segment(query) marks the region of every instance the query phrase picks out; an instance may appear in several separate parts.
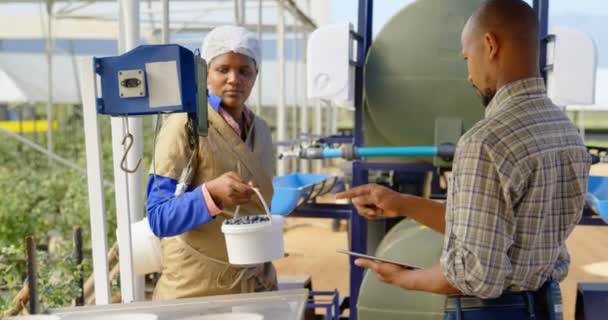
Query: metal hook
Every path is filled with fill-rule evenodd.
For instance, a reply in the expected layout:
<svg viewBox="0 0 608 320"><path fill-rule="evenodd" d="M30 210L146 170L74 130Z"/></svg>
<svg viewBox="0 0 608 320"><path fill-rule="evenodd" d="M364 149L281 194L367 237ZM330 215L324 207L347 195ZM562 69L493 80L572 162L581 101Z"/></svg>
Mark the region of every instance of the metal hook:
<svg viewBox="0 0 608 320"><path fill-rule="evenodd" d="M135 173L139 167L142 159L140 158L137 163L135 168L134 169L130 169L126 168L127 156L133 144L133 136L131 133L127 133L123 138L122 143L123 147L125 145L127 138L129 141L124 154L121 160L121 169L126 172L129 173Z"/></svg>

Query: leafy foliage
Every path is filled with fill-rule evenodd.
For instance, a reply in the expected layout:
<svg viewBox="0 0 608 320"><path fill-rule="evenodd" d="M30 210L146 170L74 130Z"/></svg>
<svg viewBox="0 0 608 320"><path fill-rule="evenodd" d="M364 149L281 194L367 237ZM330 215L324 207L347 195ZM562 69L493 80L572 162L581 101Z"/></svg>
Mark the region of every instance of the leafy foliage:
<svg viewBox="0 0 608 320"><path fill-rule="evenodd" d="M77 280L82 276L86 279L91 273L90 229L87 178L80 172L56 163L49 163L46 156L0 133L0 206L0 276L0 315L4 312L17 292L24 286L26 265L24 245L25 237L33 235L40 249L38 253L38 264L40 307L45 308L50 307L69 306L80 293ZM83 124L77 112L72 112L68 119L60 122L60 129L54 133L54 152L83 168L86 166ZM109 117L100 117L104 178L111 183L113 176ZM108 243L114 243L116 236L114 189L110 184L105 190ZM83 235L85 256L83 265L77 266L72 259L72 233L75 226L83 227ZM46 146L46 135L42 133L23 135L41 146ZM54 250L44 250L54 245L48 243L50 239L64 239Z"/></svg>

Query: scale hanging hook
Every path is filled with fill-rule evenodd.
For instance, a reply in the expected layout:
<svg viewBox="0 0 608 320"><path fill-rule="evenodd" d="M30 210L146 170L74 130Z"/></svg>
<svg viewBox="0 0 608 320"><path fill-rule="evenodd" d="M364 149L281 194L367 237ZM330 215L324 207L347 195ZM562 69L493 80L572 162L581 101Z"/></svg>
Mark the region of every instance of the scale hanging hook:
<svg viewBox="0 0 608 320"><path fill-rule="evenodd" d="M129 140L124 154L121 160L121 168L124 172L131 173L135 173L138 169L141 163L141 157L138 161L134 169L131 169L127 168L126 164L127 160L127 156L133 144L133 136L129 131L123 138L122 143L123 147L127 141L128 140Z"/></svg>

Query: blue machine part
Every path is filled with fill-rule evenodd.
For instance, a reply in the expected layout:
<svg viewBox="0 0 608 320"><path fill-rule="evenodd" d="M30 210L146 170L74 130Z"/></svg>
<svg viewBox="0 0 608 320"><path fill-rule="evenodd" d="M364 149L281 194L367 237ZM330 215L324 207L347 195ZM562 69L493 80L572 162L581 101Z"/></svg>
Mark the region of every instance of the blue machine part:
<svg viewBox="0 0 608 320"><path fill-rule="evenodd" d="M588 192L586 198L587 203L591 208L596 213L602 218L604 222L608 223L608 177L604 176L590 176L588 184Z"/></svg>
<svg viewBox="0 0 608 320"><path fill-rule="evenodd" d="M188 49L174 44L166 45L142 45L122 55L102 58L95 58L95 70L101 79L101 98L97 100L97 113L115 116L152 114L178 112L197 113L197 76L196 71L197 63L194 59L201 59Z"/></svg>
<svg viewBox="0 0 608 320"><path fill-rule="evenodd" d="M274 195L271 204L271 213L278 215L287 215L299 206L319 196L329 192L341 182L336 175L311 174L293 173L283 176L278 176L273 178Z"/></svg>

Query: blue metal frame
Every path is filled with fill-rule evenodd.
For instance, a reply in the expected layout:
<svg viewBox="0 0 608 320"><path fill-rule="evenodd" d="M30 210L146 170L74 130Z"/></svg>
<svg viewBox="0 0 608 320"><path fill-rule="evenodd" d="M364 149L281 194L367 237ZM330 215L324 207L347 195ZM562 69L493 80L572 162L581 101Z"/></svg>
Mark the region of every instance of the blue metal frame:
<svg viewBox="0 0 608 320"><path fill-rule="evenodd" d="M358 25L357 32L360 36L360 40L357 47L357 65L355 75L355 118L354 141L355 147L360 147L364 145L363 134L363 106L364 102L363 89L363 65L372 41L373 0L359 0L358 11ZM350 226L350 249L357 252L367 252L367 221L363 217L359 215L356 209L352 207ZM349 282L350 286L349 305L350 319L357 320L357 304L360 286L363 278L364 270L354 264L355 257L349 257L350 269ZM364 163L356 160L353 164L353 187L365 184L368 182L367 172L364 168Z"/></svg>
<svg viewBox="0 0 608 320"><path fill-rule="evenodd" d="M540 72L542 76L546 82L546 72L545 68L546 62L547 42L548 30L549 4L549 0L533 0L533 7L539 21L539 37L540 41L539 62Z"/></svg>
<svg viewBox="0 0 608 320"><path fill-rule="evenodd" d="M340 320L340 300L338 290L332 291L311 291L310 294L309 301L307 305L307 309L325 308L325 320Z"/></svg>

